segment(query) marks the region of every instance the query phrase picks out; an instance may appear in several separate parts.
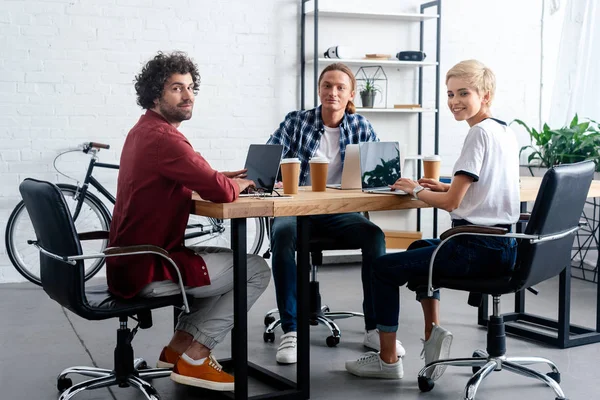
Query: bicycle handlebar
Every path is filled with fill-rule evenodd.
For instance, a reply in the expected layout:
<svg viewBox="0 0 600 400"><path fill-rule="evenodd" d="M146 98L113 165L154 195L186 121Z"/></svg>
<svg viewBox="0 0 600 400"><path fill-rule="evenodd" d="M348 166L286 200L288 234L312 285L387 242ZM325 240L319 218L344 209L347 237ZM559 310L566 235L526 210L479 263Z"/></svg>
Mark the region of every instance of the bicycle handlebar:
<svg viewBox="0 0 600 400"><path fill-rule="evenodd" d="M83 144L83 151L84 153L88 153L90 149L94 148L99 149L110 149L110 145L96 142L87 142Z"/></svg>

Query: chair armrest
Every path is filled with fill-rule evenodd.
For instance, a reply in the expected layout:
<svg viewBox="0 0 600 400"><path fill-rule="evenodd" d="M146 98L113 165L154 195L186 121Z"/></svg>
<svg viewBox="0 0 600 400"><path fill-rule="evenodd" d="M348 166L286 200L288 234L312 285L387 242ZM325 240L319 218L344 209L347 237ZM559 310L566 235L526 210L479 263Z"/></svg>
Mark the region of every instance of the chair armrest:
<svg viewBox="0 0 600 400"><path fill-rule="evenodd" d="M496 227L483 226L473 225L465 225L452 228L444 232L440 235L440 239L443 241L457 234L462 233L487 234L491 234L502 235L508 233L508 229L504 228Z"/></svg>
<svg viewBox="0 0 600 400"><path fill-rule="evenodd" d="M428 288L428 296L433 296L433 269L435 258L440 248L446 244L452 237L464 235L475 236L486 236L501 237L509 234L508 229L504 228L473 225L464 225L447 230L440 236L441 242L433 253L429 265ZM515 235L513 234L507 237L512 237Z"/></svg>
<svg viewBox="0 0 600 400"><path fill-rule="evenodd" d="M529 221L531 214L532 213L521 213L518 222L524 222Z"/></svg>
<svg viewBox="0 0 600 400"><path fill-rule="evenodd" d="M133 245L135 246L115 247L111 247L104 249L103 253L108 256L129 255L137 254L140 252L146 253L153 252L159 253L163 256L169 258L169 253L164 249L160 247L152 245Z"/></svg>
<svg viewBox="0 0 600 400"><path fill-rule="evenodd" d="M79 260L133 255L150 254L155 254L167 260L174 269L178 277L178 284L183 298L184 306L184 312L189 314L190 310L180 270L174 261L166 250L160 247L152 245L139 245L120 247L112 247L104 249L102 253L96 254L62 257L48 252L36 244L36 247L43 253L64 262L75 264Z"/></svg>
<svg viewBox="0 0 600 400"><path fill-rule="evenodd" d="M109 237L109 232L107 231L92 231L88 232L84 232L78 233L78 237L80 241L91 240L107 240Z"/></svg>

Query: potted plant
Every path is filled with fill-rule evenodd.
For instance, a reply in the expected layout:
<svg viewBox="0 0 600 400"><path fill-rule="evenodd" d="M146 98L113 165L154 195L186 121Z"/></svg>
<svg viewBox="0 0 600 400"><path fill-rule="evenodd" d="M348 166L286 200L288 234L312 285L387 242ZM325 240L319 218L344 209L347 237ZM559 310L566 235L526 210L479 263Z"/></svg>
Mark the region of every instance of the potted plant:
<svg viewBox="0 0 600 400"><path fill-rule="evenodd" d="M379 87L374 83L375 79L371 78L367 78L362 82L362 86L360 88L360 94L363 108L373 108L376 95L380 91Z"/></svg>
<svg viewBox="0 0 600 400"><path fill-rule="evenodd" d="M552 129L545 123L543 129L539 132L534 128L530 127L521 120L516 119L511 122L517 123L526 129L530 136L532 144L521 148L520 154L527 150L531 151L528 157L529 168L533 165L548 168L555 165L571 163L587 160L593 160L596 165L596 171L600 173L600 131L597 122L589 119L580 123L577 113L568 126L556 129Z"/></svg>

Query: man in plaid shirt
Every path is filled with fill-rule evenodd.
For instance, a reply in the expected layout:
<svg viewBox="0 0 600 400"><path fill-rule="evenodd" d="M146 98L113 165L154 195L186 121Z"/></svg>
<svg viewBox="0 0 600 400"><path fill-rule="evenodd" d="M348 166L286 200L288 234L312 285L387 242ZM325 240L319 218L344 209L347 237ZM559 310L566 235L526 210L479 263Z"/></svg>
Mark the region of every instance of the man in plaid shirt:
<svg viewBox="0 0 600 400"><path fill-rule="evenodd" d="M356 80L351 70L342 63L334 63L325 68L319 77L318 92L322 105L312 110L290 112L267 142L284 145L283 158L299 158L301 165L299 185L310 185L309 160L313 157L326 157L329 161L327 184L340 183L346 145L379 140L367 119L357 113L352 100L355 94ZM363 307L365 319L365 335L363 343L367 347L379 351L380 345L376 326L371 283L372 261L385 253L385 238L381 229L359 213L309 216L311 231L317 231L324 236L332 237L352 247L361 248L363 257L362 262ZM273 223L271 244L272 256L272 270L275 284L277 303L284 333L276 357L277 362L283 364L296 363L296 305L297 301L296 286L296 217L277 217ZM402 357L406 351L397 340L397 354Z"/></svg>

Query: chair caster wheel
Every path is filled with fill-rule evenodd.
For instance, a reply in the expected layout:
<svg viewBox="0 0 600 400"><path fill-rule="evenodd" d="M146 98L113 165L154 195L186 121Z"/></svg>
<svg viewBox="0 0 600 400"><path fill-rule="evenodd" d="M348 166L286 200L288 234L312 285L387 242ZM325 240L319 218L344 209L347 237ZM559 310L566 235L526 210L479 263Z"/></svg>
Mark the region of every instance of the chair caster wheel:
<svg viewBox="0 0 600 400"><path fill-rule="evenodd" d="M547 376L555 381L560 384L561 380L561 377L560 372L550 372L546 374Z"/></svg>
<svg viewBox="0 0 600 400"><path fill-rule="evenodd" d="M275 317L272 316L272 315L268 315L264 317L264 326L266 327L268 326L275 321Z"/></svg>
<svg viewBox="0 0 600 400"><path fill-rule="evenodd" d="M340 339L339 337L329 336L326 339L326 343L328 347L334 347L338 345L340 341Z"/></svg>
<svg viewBox="0 0 600 400"><path fill-rule="evenodd" d="M64 378L59 378L57 381L57 388L59 392L62 392L71 387L73 384L71 379L66 377L62 377Z"/></svg>
<svg viewBox="0 0 600 400"><path fill-rule="evenodd" d="M478 372L481 368L482 367L472 367L472 373L474 374ZM477 358L475 357L480 357L480 355L476 352L475 351L472 355L472 357Z"/></svg>
<svg viewBox="0 0 600 400"><path fill-rule="evenodd" d="M422 393L423 392L427 392L431 391L434 387L434 385L435 385L433 380L424 376L419 376L418 379L418 386Z"/></svg>
<svg viewBox="0 0 600 400"><path fill-rule="evenodd" d="M275 339L275 335L274 332L264 332L263 335L263 339L265 343L271 342L272 343L273 343Z"/></svg>

